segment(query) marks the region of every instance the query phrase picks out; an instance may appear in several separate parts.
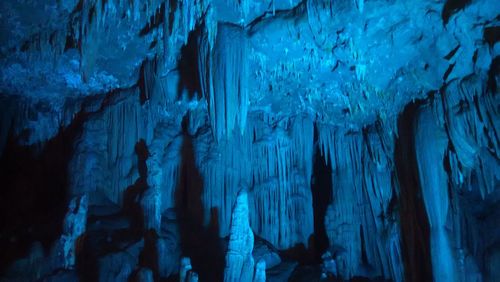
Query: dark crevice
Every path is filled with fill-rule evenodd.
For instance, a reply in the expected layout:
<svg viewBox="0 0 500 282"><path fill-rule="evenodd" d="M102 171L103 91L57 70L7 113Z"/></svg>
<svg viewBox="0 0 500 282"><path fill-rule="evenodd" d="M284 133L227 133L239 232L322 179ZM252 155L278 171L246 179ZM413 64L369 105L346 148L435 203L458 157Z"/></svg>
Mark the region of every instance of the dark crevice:
<svg viewBox="0 0 500 282"><path fill-rule="evenodd" d="M332 169L330 163L326 162L320 151L319 146L315 146L313 169L313 173L311 181L311 190L313 201L314 232L309 238L307 246L303 243L299 243L287 249L278 251L280 255L284 260L298 261L300 269L307 269L312 265L317 265L322 262L321 256L329 249L329 242L324 222L327 209L332 200ZM316 144L318 138L317 133L316 129L314 139Z"/></svg>
<svg viewBox="0 0 500 282"><path fill-rule="evenodd" d="M315 252L314 257L317 261L321 261L321 256L329 248L329 243L325 225L325 217L328 206L332 199L332 169L330 163L325 161L324 157L321 154L319 146L315 146L316 151L314 155L313 176L311 188L313 201L314 225L314 248Z"/></svg>
<svg viewBox="0 0 500 282"><path fill-rule="evenodd" d="M201 35L202 30L202 26L197 26L194 30L190 32L187 44L181 48L181 56L178 62L178 68L180 77L179 82L178 89L177 87L178 97L182 96L182 91L187 90L190 99L194 97L197 93L197 98L201 98L201 87L199 74L198 69L199 69L198 62L198 52L199 46L198 41Z"/></svg>
<svg viewBox="0 0 500 282"><path fill-rule="evenodd" d="M496 78L500 73L500 56L496 56L492 61L488 72L488 78L487 87L490 92L494 95L498 94L497 93L497 85Z"/></svg>
<svg viewBox="0 0 500 282"><path fill-rule="evenodd" d="M150 229L145 233L144 238L144 247L142 251L139 256L139 267L142 267L151 269L153 273L154 281L159 281L159 272L158 249L157 250L158 235L154 229Z"/></svg>
<svg viewBox="0 0 500 282"><path fill-rule="evenodd" d="M364 226L360 224L360 228L359 233L360 231L361 250L361 262L365 265L369 265L369 263L366 252L366 244L364 236L363 227Z"/></svg>
<svg viewBox="0 0 500 282"><path fill-rule="evenodd" d="M163 3L155 10L155 12L150 18L148 22L141 30L139 34L140 36L144 36L151 32L153 30L159 27L164 22L165 10L165 2L161 2Z"/></svg>
<svg viewBox="0 0 500 282"><path fill-rule="evenodd" d="M11 262L27 255L33 243L37 241L41 243L47 252L62 232L62 226L67 207L69 195L68 188L69 184L68 165L72 157L74 143L81 133L83 123L87 117L87 113L79 112L75 116L70 125L65 128L60 128L58 134L43 144L37 144L30 146L19 145L18 137L10 130L3 154L0 159L0 247L1 251L0 260L0 273L4 272Z"/></svg>
<svg viewBox="0 0 500 282"><path fill-rule="evenodd" d="M123 212L129 219L131 223L130 233L136 235L133 237L139 238L142 236L144 229L144 222L143 211L139 201L140 197L148 188L147 179L147 168L146 161L149 156L149 152L144 140L142 139L135 144L135 150L138 160L138 167L139 177L134 184L128 187L124 192L123 207Z"/></svg>
<svg viewBox="0 0 500 282"><path fill-rule="evenodd" d="M424 103L420 100L406 106L404 110L398 119L398 128L399 136L396 141L395 152L395 161L398 179L400 184L400 196L399 200L402 243L402 253L405 275L405 281L433 281L430 251L430 229L421 193L415 147L414 124L418 108Z"/></svg>
<svg viewBox="0 0 500 282"><path fill-rule="evenodd" d="M184 138L181 153L181 168L179 180L175 195L177 218L178 218L181 243L182 255L191 259L193 270L198 273L200 281L222 281L225 263L225 256L219 235L218 212L216 208L211 210L210 219L208 226L204 226L204 209L202 201L203 185L203 178L196 166L194 150L192 137L188 133L187 127L189 122L186 115L183 121Z"/></svg>
<svg viewBox="0 0 500 282"><path fill-rule="evenodd" d="M303 0L294 7L290 9L276 10L273 12L271 8L265 12L261 15L257 17L245 27L249 32L247 33L251 36L264 28L268 24L274 20L281 19L292 19L297 20L301 17L307 15L306 8L306 2L307 1Z"/></svg>
<svg viewBox="0 0 500 282"><path fill-rule="evenodd" d="M492 27L486 27L483 32L483 36L484 40L488 43L491 48L500 40L500 26L494 26Z"/></svg>
<svg viewBox="0 0 500 282"><path fill-rule="evenodd" d="M444 24L446 25L449 21L452 16L458 12L462 10L471 3L471 0L447 0L443 7L442 14L442 19Z"/></svg>
<svg viewBox="0 0 500 282"><path fill-rule="evenodd" d="M139 201L141 194L148 188L147 181L147 168L146 161L149 157L149 153L145 141L142 139L135 144L135 152L137 157L139 177L134 184L128 187L124 192L123 207L120 213L112 216L118 217L123 216L130 222L130 228L113 231L87 231L79 241L79 246L76 256L76 269L81 281L98 281L99 275L99 259L109 254L123 251L123 247L137 242L144 236L144 247L139 257L139 265L150 268L155 276L158 277L158 256L156 250L156 243L157 237L156 232L151 230L145 231L143 211ZM102 219L89 217L87 223Z"/></svg>
<svg viewBox="0 0 500 282"><path fill-rule="evenodd" d="M457 63L452 63L454 64L450 64L447 69L443 76L443 81L446 81L453 70L456 64Z"/></svg>
<svg viewBox="0 0 500 282"><path fill-rule="evenodd" d="M445 56L444 59L449 60L454 56L459 49L460 48L460 44L459 44Z"/></svg>

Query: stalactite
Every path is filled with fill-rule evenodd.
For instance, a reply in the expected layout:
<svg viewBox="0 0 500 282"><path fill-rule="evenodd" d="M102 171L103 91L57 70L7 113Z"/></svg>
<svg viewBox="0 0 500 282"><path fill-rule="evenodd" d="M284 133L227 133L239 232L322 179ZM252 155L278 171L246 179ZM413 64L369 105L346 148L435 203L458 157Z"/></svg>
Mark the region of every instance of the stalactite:
<svg viewBox="0 0 500 282"><path fill-rule="evenodd" d="M444 129L436 123L433 115L429 109L424 109L418 114L415 132L416 152L418 164L420 180L424 201L431 229L431 248L433 271L433 275L436 280L443 281L457 281L455 261L448 236L445 226L449 210L448 182L447 175L442 165L448 140Z"/></svg>
<svg viewBox="0 0 500 282"><path fill-rule="evenodd" d="M113 202L122 205L123 194L125 190L137 180L138 176L136 155L134 150L137 142L143 138L148 145L153 141L154 129L161 116L149 110L150 105L141 106L138 102L138 91L127 91L117 96L104 112L98 111L85 123L77 155L71 162L70 169L80 171L83 163L84 173L74 173L71 179L71 191L76 194L94 191L103 194ZM175 166L171 166L169 171L167 166L164 171L175 173Z"/></svg>
<svg viewBox="0 0 500 282"><path fill-rule="evenodd" d="M276 251L264 250L271 258L252 257L253 232L281 250L303 244L311 253L318 244L307 246L316 238L311 185L313 158L315 146L319 146L331 178L333 198L327 207L324 225L330 246L324 257L323 271L347 280L357 277L403 281L402 248L411 272L420 267L426 269L427 251L414 250L428 244L428 216L434 279L442 281L481 281L496 277L500 252L498 236L500 163L498 76L498 18L489 1L447 1L443 9L438 1L387 1L381 5L377 1L353 0L262 1L244 0L83 0L79 1L3 1L0 5L7 45L0 48L0 94L15 102L1 102L0 153L11 136L23 151L41 147L59 133L77 116L84 115L81 135L74 144L67 180L69 205L61 234L46 257L37 240L46 240L20 223L20 236L0 237L0 244L13 247L24 240L33 247L30 255L14 263L10 270L29 269L28 280L49 280L83 273L75 255L80 244L99 250L95 258L83 251L81 257L95 259L95 274L101 281L158 280L178 273L181 282L199 280L188 259L179 260L185 244L175 228L184 224L171 216L179 200L178 181L186 150L194 158L200 205L203 209L204 223L220 230L198 229L230 238L226 262L226 281L265 281L266 269L281 263ZM394 161L398 111L413 98L423 101L409 123L405 121L402 153L412 153L411 163L397 168ZM154 238L145 244L135 223L135 211ZM152 249L158 262L150 263L142 249ZM410 223L406 226L398 216L403 213ZM192 257L196 267L204 262ZM249 189L238 196L241 186ZM302 264L293 275L301 275ZM401 232L409 242L401 242Z"/></svg>
<svg viewBox="0 0 500 282"><path fill-rule="evenodd" d="M304 175L306 181L311 178L312 174L312 164L313 146L314 128L313 123L311 118L307 116L297 116L293 124L292 133L293 148L294 158L293 163L297 165L299 170L303 170Z"/></svg>
<svg viewBox="0 0 500 282"><path fill-rule="evenodd" d="M426 104L421 107L416 124L416 148L422 192L426 210L431 227L431 248L434 276L442 280L457 281L471 281L481 276L479 269L482 258L492 243L487 239L480 239L477 229L481 229L481 221L490 222L490 217L479 219L475 210L470 205L479 207L487 200L489 195L494 193L500 178L498 174L498 157L497 118L498 113L495 107L494 96L484 85L481 78L485 73L478 73L451 82ZM429 134L433 134L434 138L429 138Z"/></svg>
<svg viewBox="0 0 500 282"><path fill-rule="evenodd" d="M208 223L212 208L217 208L218 220L220 228L220 235L225 237L228 233L231 216L231 210L240 184L245 183L249 183L251 166L250 150L251 146L250 139L246 136L241 136L237 134L230 140L224 140L218 143L214 142L211 132L207 130L196 139L195 146L197 161L197 166L203 176L204 182L204 188L202 197L205 210L205 223Z"/></svg>
<svg viewBox="0 0 500 282"><path fill-rule="evenodd" d="M143 130L148 128L142 127L141 110L137 103L129 102L124 102L109 110L103 119L108 121L106 145L107 146L108 168L111 172L109 183L110 187L104 190L108 197L114 202L121 203L124 190L137 179L129 174L131 166L127 165L134 159L126 161L135 155L134 150L136 142L143 137ZM122 136L126 136L124 139Z"/></svg>
<svg viewBox="0 0 500 282"><path fill-rule="evenodd" d="M438 115L442 123L446 123L450 139L453 145L453 149L450 153L450 162L455 185L462 186L468 190L473 189L474 185L468 185L464 182L471 177L471 172L475 171L479 183L478 187L481 195L484 198L495 190L495 183L500 180L500 174L497 161L500 156L500 144L497 133L499 126L498 117L498 111L495 105L494 97L483 86L480 75L471 75L460 81L454 81L448 86L442 96L444 105Z"/></svg>
<svg viewBox="0 0 500 282"><path fill-rule="evenodd" d="M246 122L249 102L247 82L248 74L247 60L243 59L247 56L247 47L246 36L242 28L225 24L219 24L217 28L217 34L214 47L210 49L210 34L203 33L199 41L200 48L198 59L202 93L207 100L213 134L218 142L224 137L231 137L233 130L238 129L243 132L246 126Z"/></svg>
<svg viewBox="0 0 500 282"><path fill-rule="evenodd" d="M237 190L240 184L246 183L254 187L249 193L251 205L251 224L256 233L277 246L284 248L290 247L297 242L307 244L309 235L313 232L312 217L312 198L310 190L310 180L312 172L313 136L313 127L311 118L307 116L298 116L274 129L271 120L264 115L256 114L248 124L244 134L235 133L230 140L225 140L215 143L211 134L206 130L195 139L195 149L196 161L204 180L203 201L205 209L205 222L208 223L212 208L217 208L221 237L228 234L230 220L229 211L234 203Z"/></svg>
<svg viewBox="0 0 500 282"><path fill-rule="evenodd" d="M81 62L80 67L83 78L84 81L88 81L93 74L95 70L96 59L98 55L98 51L101 40L100 33L100 16L101 6L100 0L95 1L84 1L81 13L79 25L79 29L77 37L81 42L80 52L81 56Z"/></svg>

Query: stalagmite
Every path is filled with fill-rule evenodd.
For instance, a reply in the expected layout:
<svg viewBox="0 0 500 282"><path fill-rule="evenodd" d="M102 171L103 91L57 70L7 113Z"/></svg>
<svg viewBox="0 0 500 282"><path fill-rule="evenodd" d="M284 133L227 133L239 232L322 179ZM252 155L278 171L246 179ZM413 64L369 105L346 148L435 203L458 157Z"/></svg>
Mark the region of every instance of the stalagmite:
<svg viewBox="0 0 500 282"><path fill-rule="evenodd" d="M324 278L326 278L327 275L330 275L337 276L337 266L335 261L332 257L332 256L330 252L326 252L321 257L323 262L322 265Z"/></svg>
<svg viewBox="0 0 500 282"><path fill-rule="evenodd" d="M202 196L205 213L205 224L209 222L212 208L216 208L218 217L220 236L226 236L229 234L229 228L231 220L231 211L237 194L240 183L249 183L251 179L251 142L248 136L235 135L233 139L229 140L224 140L218 143L213 142L213 137L210 131L206 131L196 139L195 146L196 155L201 156L195 160L204 180L203 184L204 188Z"/></svg>
<svg viewBox="0 0 500 282"><path fill-rule="evenodd" d="M266 263L264 260L260 260L256 263L255 268L255 270L253 280L253 282L265 282L266 280Z"/></svg>
<svg viewBox="0 0 500 282"><path fill-rule="evenodd" d="M169 208L175 207L175 190L178 184L179 168L181 161L180 155L183 138L180 136L181 126L160 122L154 130L153 139L148 149L150 155L146 162L148 169L147 182L151 189L150 194L158 194L159 199L158 212L163 212Z"/></svg>
<svg viewBox="0 0 500 282"><path fill-rule="evenodd" d="M224 272L224 281L227 282L237 282L236 281L249 282L253 281L254 269L254 260L252 256L252 252L254 243L254 236L249 224L249 213L248 196L246 190L240 190L233 209L231 221L231 228L229 236L229 243L226 255L226 266Z"/></svg>
<svg viewBox="0 0 500 282"><path fill-rule="evenodd" d="M198 282L199 280L198 274L195 272L191 270L189 270L187 275L186 282Z"/></svg>
<svg viewBox="0 0 500 282"><path fill-rule="evenodd" d="M179 274L179 281L182 282L189 282L188 277L189 279L189 273L192 269L191 262L190 258L186 257L182 257L184 258L181 258Z"/></svg>
<svg viewBox="0 0 500 282"><path fill-rule="evenodd" d="M80 236L85 232L87 219L88 203L87 196L84 195L72 198L69 204L68 211L64 220L63 233L57 243L54 250L56 252L55 256L60 260L62 260L62 268L71 269L75 267L77 242Z"/></svg>
<svg viewBox="0 0 500 282"><path fill-rule="evenodd" d="M154 281L153 274L152 270L148 268L141 268L137 274L138 278L137 277L138 282L152 282Z"/></svg>
<svg viewBox="0 0 500 282"><path fill-rule="evenodd" d="M141 202L141 206L143 211L144 221L144 227L147 229L153 229L159 232L161 224L161 213L162 209L161 204L161 198L160 191L154 188L150 187L145 192L142 196Z"/></svg>

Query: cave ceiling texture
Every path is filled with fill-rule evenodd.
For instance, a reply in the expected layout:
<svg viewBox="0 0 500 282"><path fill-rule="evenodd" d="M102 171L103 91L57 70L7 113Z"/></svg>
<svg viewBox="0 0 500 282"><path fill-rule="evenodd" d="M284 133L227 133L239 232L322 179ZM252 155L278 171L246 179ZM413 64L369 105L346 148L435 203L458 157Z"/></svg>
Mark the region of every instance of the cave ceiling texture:
<svg viewBox="0 0 500 282"><path fill-rule="evenodd" d="M346 281L405 281L500 282L500 52L500 0L1 0L0 11L0 281L179 281L183 282Z"/></svg>

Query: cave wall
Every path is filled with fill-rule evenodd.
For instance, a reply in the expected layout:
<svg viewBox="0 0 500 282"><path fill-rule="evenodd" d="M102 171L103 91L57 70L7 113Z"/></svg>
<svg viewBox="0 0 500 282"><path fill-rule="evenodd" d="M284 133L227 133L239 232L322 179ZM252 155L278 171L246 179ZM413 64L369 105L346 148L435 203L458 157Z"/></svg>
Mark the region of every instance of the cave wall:
<svg viewBox="0 0 500 282"><path fill-rule="evenodd" d="M322 269L317 273L346 280L360 277L398 281L496 281L500 254L499 180L498 15L500 8L491 1L235 1L146 1L95 0L89 1L51 1L51 5L20 1L0 3L1 13L11 15L1 26L8 36L2 36L0 83L2 174L3 192L2 226L14 226L8 215L25 222L27 217L15 203L28 204L27 213L42 213L48 208L34 199L52 184L59 209L54 208L54 235L41 232L43 224L26 221L34 226L2 228L0 241L7 251L0 272L7 279L156 280L180 275L203 281L221 280L225 272L236 282L230 250L240 243L232 237L248 237L247 220L256 242L264 242L284 259L300 262L291 277L301 277L304 265L320 265L324 248L336 263L335 273ZM242 233L232 232L238 195L244 186L249 210ZM317 207L317 197L329 197L326 207ZM314 180L327 177L332 181L323 181L320 194ZM327 170L314 170L316 160L323 162ZM22 193L13 190L27 191L33 201L24 201ZM316 234L318 222L322 222L325 234ZM324 235L328 247L318 247ZM17 167L32 168L28 174ZM22 181L26 174L35 180Z"/></svg>

